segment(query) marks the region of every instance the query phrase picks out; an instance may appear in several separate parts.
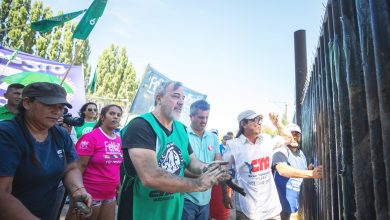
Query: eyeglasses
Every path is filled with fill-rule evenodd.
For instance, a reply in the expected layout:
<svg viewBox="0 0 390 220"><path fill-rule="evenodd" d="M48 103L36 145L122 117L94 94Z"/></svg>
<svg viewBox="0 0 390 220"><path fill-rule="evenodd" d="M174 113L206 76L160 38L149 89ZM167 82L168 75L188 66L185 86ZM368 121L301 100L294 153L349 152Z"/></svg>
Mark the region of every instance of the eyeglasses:
<svg viewBox="0 0 390 220"><path fill-rule="evenodd" d="M253 119L247 119L249 123L250 122L254 122L258 124L262 124L263 120L263 118L259 117L257 117Z"/></svg>
<svg viewBox="0 0 390 220"><path fill-rule="evenodd" d="M97 112L97 109L93 109L89 108L86 110L89 112L93 112L91 111Z"/></svg>

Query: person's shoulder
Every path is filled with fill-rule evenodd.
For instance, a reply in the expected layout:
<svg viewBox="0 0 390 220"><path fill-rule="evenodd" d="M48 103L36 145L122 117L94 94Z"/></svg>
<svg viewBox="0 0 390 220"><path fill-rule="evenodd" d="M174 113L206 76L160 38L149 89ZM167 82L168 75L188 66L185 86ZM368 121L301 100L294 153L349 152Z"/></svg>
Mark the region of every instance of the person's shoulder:
<svg viewBox="0 0 390 220"><path fill-rule="evenodd" d="M272 140L271 136L268 134L263 133L259 134L259 137L265 141L268 141Z"/></svg>
<svg viewBox="0 0 390 220"><path fill-rule="evenodd" d="M15 120L16 119L13 119L9 120L4 120L0 121L0 130L6 132L11 132L15 133L15 132L17 129L17 124Z"/></svg>
<svg viewBox="0 0 390 220"><path fill-rule="evenodd" d="M228 146L230 148L238 147L243 144L243 141L239 138L241 137L236 137L238 138L234 138L226 141L226 146Z"/></svg>
<svg viewBox="0 0 390 220"><path fill-rule="evenodd" d="M125 135L137 133L139 132L152 131L153 129L151 125L145 118L141 117L137 117L133 119L132 119L124 129L126 130L120 134L122 134Z"/></svg>
<svg viewBox="0 0 390 220"><path fill-rule="evenodd" d="M67 133L68 135L68 133L64 127L58 125L54 125L53 128L54 129L58 131L61 135L65 136Z"/></svg>
<svg viewBox="0 0 390 220"><path fill-rule="evenodd" d="M145 118L141 117L137 117L133 119L129 124L127 130L145 126L150 125L148 121Z"/></svg>

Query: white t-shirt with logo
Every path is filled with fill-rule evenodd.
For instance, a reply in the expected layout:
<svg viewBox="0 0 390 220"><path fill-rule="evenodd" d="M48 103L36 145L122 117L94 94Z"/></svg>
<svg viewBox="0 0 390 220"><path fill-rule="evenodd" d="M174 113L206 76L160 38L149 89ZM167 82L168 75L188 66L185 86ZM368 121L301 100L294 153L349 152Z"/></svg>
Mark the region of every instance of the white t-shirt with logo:
<svg viewBox="0 0 390 220"><path fill-rule="evenodd" d="M237 210L243 212L249 219L264 219L271 218L280 214L281 210L281 205L279 199L277 190L274 181L271 168L274 143L269 135L264 134L260 134L257 139L255 144L253 144L243 135L227 142L227 149L223 156L224 161L229 161L230 165L235 167L235 176L238 185L243 188L246 193L245 197L236 192L234 195L234 201Z"/></svg>

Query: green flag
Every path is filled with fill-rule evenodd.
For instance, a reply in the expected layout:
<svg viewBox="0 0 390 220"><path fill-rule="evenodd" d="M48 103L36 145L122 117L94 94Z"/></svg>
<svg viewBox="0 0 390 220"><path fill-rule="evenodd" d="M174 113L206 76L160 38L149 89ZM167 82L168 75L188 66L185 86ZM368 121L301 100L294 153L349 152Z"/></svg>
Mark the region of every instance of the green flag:
<svg viewBox="0 0 390 220"><path fill-rule="evenodd" d="M61 25L68 21L73 19L75 18L86 11L86 9L80 11L69 13L53 17L37 21L31 23L31 28L36 31L42 32L46 32L50 31L53 27Z"/></svg>
<svg viewBox="0 0 390 220"><path fill-rule="evenodd" d="M104 10L107 3L107 0L94 0L81 20L75 30L73 34L73 38L75 38L83 40L87 39L87 38L94 27L98 20L102 15Z"/></svg>
<svg viewBox="0 0 390 220"><path fill-rule="evenodd" d="M87 87L90 92L90 93L94 93L95 89L96 81L97 77L96 70L97 72L97 68L95 68L95 71L91 73Z"/></svg>

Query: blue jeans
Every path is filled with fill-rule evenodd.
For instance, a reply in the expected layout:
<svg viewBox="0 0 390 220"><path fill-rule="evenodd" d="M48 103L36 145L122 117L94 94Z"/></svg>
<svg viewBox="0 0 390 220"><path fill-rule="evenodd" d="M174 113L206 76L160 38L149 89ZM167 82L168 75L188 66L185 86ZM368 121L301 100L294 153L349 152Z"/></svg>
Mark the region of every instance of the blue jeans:
<svg viewBox="0 0 390 220"><path fill-rule="evenodd" d="M209 217L209 210L210 212L209 204L201 206L195 204L189 200L185 198L184 202L184 206L183 211L182 220L207 220Z"/></svg>

